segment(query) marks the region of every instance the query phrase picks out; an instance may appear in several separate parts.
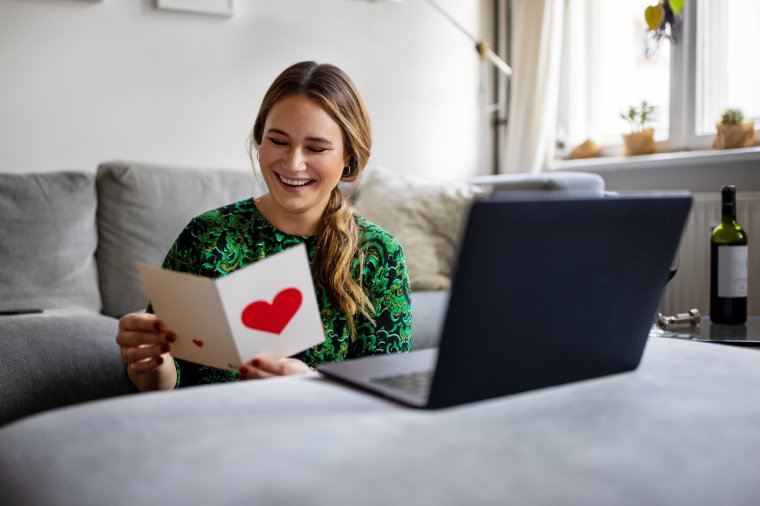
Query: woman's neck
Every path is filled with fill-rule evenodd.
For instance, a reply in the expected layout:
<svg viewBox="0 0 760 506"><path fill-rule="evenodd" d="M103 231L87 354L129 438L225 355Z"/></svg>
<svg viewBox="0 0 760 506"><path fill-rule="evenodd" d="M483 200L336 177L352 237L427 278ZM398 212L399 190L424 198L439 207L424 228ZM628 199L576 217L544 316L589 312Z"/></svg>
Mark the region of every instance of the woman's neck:
<svg viewBox="0 0 760 506"><path fill-rule="evenodd" d="M316 235L318 228L324 209L320 210L313 208L306 212L302 213L290 213L276 205L273 201L270 194L266 193L255 200L255 205L264 218L274 227L278 230L287 234L295 236L311 236Z"/></svg>

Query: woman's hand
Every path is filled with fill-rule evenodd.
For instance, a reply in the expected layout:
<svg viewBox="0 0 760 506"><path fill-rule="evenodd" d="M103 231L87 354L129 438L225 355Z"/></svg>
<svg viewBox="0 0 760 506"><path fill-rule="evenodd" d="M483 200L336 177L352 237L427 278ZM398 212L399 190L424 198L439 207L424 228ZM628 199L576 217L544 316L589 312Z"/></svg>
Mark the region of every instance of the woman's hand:
<svg viewBox="0 0 760 506"><path fill-rule="evenodd" d="M116 342L120 346L122 358L127 365L128 376L141 391L173 388L176 382L176 370L170 354L172 342L176 341L176 337L154 314L140 313L132 313L124 316L120 319Z"/></svg>
<svg viewBox="0 0 760 506"><path fill-rule="evenodd" d="M303 361L292 358L276 358L260 356L239 367L240 380L261 379L277 376L290 375L308 374L311 370Z"/></svg>

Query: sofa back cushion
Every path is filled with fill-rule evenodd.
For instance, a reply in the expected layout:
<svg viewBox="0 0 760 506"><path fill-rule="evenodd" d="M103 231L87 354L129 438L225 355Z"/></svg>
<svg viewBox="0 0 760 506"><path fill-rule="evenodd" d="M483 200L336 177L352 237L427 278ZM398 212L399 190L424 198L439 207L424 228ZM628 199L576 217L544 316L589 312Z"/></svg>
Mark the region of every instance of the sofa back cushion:
<svg viewBox="0 0 760 506"><path fill-rule="evenodd" d="M74 308L98 312L101 305L94 256L97 244L96 219L96 198L93 174L67 172L48 173L0 174L0 229L2 233L0 240L0 310Z"/></svg>
<svg viewBox="0 0 760 506"><path fill-rule="evenodd" d="M96 184L99 204L97 215L99 238L97 257L104 314L119 317L129 312L144 310L148 301L135 267L136 260L153 265L160 265L172 243L191 218L203 212L235 201L262 193L251 171L185 168L125 162L107 162L98 167Z"/></svg>
<svg viewBox="0 0 760 506"><path fill-rule="evenodd" d="M483 190L465 182L436 182L410 174L376 166L366 172L355 206L358 213L394 235L404 250L412 290L447 290L450 286L451 272L458 248L459 236L465 213L472 199Z"/></svg>

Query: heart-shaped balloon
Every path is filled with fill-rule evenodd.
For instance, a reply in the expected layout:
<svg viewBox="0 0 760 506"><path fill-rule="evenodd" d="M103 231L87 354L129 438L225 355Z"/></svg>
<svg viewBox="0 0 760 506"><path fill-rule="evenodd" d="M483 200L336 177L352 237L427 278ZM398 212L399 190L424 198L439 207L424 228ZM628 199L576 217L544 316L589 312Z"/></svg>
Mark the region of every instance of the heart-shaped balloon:
<svg viewBox="0 0 760 506"><path fill-rule="evenodd" d="M302 301L302 293L296 288L286 288L278 293L273 300L271 304L261 300L253 302L246 306L241 315L242 323L247 327L255 330L259 330L272 333L279 335L291 320L298 310Z"/></svg>
<svg viewBox="0 0 760 506"><path fill-rule="evenodd" d="M665 11L663 6L659 4L655 6L650 6L646 8L645 13L645 18L648 26L650 30L654 30L664 21L665 17Z"/></svg>

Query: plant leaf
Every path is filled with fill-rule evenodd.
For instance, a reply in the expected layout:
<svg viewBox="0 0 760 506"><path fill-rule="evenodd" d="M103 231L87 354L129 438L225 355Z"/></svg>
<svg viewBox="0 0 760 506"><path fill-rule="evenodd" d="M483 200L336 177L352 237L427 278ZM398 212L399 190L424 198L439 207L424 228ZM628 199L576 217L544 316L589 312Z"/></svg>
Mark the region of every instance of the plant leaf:
<svg viewBox="0 0 760 506"><path fill-rule="evenodd" d="M678 15L679 13L682 9L684 4L684 0L668 0L668 3L674 15Z"/></svg>
<svg viewBox="0 0 760 506"><path fill-rule="evenodd" d="M665 18L665 10L663 6L659 4L655 6L650 6L646 8L645 13L645 18L648 26L650 30L654 30L662 23Z"/></svg>

